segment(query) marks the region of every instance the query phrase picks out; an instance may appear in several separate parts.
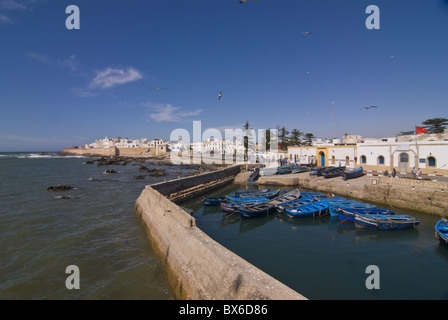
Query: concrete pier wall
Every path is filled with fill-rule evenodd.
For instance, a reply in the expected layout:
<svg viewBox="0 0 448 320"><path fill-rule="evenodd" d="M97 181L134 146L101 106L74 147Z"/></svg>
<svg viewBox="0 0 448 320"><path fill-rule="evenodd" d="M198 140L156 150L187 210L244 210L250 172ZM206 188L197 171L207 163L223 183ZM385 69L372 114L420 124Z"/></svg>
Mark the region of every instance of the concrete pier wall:
<svg viewBox="0 0 448 320"><path fill-rule="evenodd" d="M145 187L135 204L135 212L141 219L146 228L149 237L154 248L162 257L167 268L170 281L174 289L176 296L180 299L210 300L214 299L229 300L237 300L241 299L254 300L268 299L275 300L300 300L306 298L270 276L219 244L199 229L194 218L169 199L172 195L181 193L198 187L203 185L202 192L206 192L208 186L215 181L231 181L239 171L239 167L233 167L226 169L192 177L174 180ZM201 192L200 188L194 192Z"/></svg>
<svg viewBox="0 0 448 320"><path fill-rule="evenodd" d="M265 176L260 177L255 184L270 185L277 185L294 186L311 189L324 193L334 193L343 196L355 198L369 202L374 202L394 207L419 211L430 214L444 216L448 217L448 186L446 182L440 182L426 181L396 178L363 176L358 178L345 181L340 177L326 179L322 177L311 176L307 173L294 174ZM236 177L235 182L244 183L246 173L241 173Z"/></svg>

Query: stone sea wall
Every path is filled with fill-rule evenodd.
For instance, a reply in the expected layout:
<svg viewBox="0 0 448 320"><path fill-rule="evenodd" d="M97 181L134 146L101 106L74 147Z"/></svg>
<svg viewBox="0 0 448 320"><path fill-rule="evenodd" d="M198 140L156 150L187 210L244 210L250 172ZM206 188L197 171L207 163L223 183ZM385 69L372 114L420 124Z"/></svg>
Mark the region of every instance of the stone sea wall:
<svg viewBox="0 0 448 320"><path fill-rule="evenodd" d="M306 298L270 276L219 244L198 228L195 219L170 199L177 199L178 203L189 196L195 196L225 183L231 183L240 170L239 165L221 170L192 177L184 178L146 186L136 201L135 206L135 212L140 217L155 250L163 259L176 295L180 299L209 300L217 299L222 300L294 300ZM188 196L183 198L183 193Z"/></svg>

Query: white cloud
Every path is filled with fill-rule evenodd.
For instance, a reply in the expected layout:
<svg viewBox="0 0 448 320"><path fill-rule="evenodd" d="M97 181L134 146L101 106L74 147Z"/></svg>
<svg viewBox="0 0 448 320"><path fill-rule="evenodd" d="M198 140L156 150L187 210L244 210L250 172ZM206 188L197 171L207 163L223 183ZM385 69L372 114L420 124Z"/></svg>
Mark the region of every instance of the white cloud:
<svg viewBox="0 0 448 320"><path fill-rule="evenodd" d="M70 55L69 58L63 59L56 59L37 53L28 53L28 56L37 61L48 64L63 67L69 68L70 70L75 71L77 70L79 64L76 59L75 55Z"/></svg>
<svg viewBox="0 0 448 320"><path fill-rule="evenodd" d="M161 105L157 105L143 104L146 106L150 107L156 111L148 116L152 117L151 118L157 122L179 122L188 120L189 117L195 116L201 113L205 109L198 109L191 111L182 111L182 107L173 106L169 104Z"/></svg>
<svg viewBox="0 0 448 320"><path fill-rule="evenodd" d="M98 88L103 89L107 89L113 87L117 85L124 84L130 82L136 81L142 78L141 72L131 67L124 69L114 69L109 67L104 70L99 72L98 71L96 76L88 86L89 89L94 89Z"/></svg>
<svg viewBox="0 0 448 320"><path fill-rule="evenodd" d="M3 10L23 10L27 9L27 6L22 2L14 0L0 0L0 9Z"/></svg>
<svg viewBox="0 0 448 320"><path fill-rule="evenodd" d="M11 24L15 22L10 18L7 16L3 14L0 14L0 23Z"/></svg>

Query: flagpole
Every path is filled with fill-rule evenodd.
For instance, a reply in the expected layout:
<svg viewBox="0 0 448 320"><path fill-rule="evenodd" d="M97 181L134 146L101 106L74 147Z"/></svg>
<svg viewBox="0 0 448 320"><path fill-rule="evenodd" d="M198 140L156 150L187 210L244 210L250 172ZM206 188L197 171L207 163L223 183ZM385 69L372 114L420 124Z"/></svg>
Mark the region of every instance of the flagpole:
<svg viewBox="0 0 448 320"><path fill-rule="evenodd" d="M415 136L416 152L417 157L416 160L416 167L418 171L419 168L419 152L417 140L418 139L417 136L417 127L415 124Z"/></svg>

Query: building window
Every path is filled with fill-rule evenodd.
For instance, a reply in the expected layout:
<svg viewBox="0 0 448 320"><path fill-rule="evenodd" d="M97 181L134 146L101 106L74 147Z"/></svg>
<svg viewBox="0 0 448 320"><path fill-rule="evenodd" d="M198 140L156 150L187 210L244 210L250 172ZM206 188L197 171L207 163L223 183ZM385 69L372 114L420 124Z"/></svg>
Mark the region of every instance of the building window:
<svg viewBox="0 0 448 320"><path fill-rule="evenodd" d="M378 159L378 164L380 165L384 165L385 161L384 160L384 156L379 156Z"/></svg>
<svg viewBox="0 0 448 320"><path fill-rule="evenodd" d="M400 156L400 162L409 162L408 155L407 153L401 153Z"/></svg>
<svg viewBox="0 0 448 320"><path fill-rule="evenodd" d="M345 160L346 167L347 166L351 165L350 164L350 160L348 156L347 156Z"/></svg>
<svg viewBox="0 0 448 320"><path fill-rule="evenodd" d="M335 156L332 156L331 161L332 164L335 164Z"/></svg>
<svg viewBox="0 0 448 320"><path fill-rule="evenodd" d="M427 158L427 166L430 167L436 167L436 159L433 157L431 156Z"/></svg>
<svg viewBox="0 0 448 320"><path fill-rule="evenodd" d="M362 164L366 164L366 156L364 155L363 154L360 158L361 165Z"/></svg>

